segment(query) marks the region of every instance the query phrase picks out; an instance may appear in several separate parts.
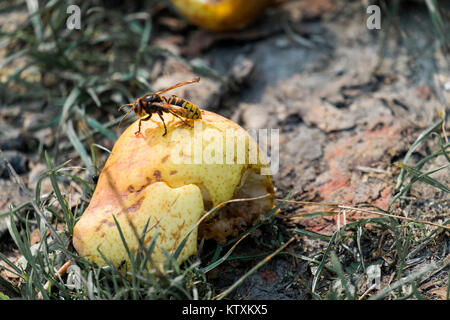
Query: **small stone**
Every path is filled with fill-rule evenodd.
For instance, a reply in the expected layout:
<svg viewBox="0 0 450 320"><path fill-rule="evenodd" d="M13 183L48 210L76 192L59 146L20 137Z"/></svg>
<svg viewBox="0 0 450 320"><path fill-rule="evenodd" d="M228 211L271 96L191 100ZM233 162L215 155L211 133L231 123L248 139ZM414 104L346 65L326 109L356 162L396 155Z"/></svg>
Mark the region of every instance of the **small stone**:
<svg viewBox="0 0 450 320"><path fill-rule="evenodd" d="M18 184L10 180L0 179L0 190L3 192L0 192L0 213L8 212L10 203L16 206L21 204L27 200L26 196L20 188ZM9 219L9 215L4 216L0 216L0 238L4 232L7 232L7 222Z"/></svg>
<svg viewBox="0 0 450 320"><path fill-rule="evenodd" d="M326 102L322 101L317 101L316 103L306 106L300 110L302 116L306 122L313 124L325 132L329 133L330 132L344 130L352 128L355 124L354 114L343 111Z"/></svg>
<svg viewBox="0 0 450 320"><path fill-rule="evenodd" d="M10 163L13 168L16 172L19 175L27 172L28 170L28 160L24 154L17 151L9 150L11 151L4 151L3 153L5 157ZM1 158L0 167L0 178L2 178L6 179L10 177L10 173L5 162Z"/></svg>
<svg viewBox="0 0 450 320"><path fill-rule="evenodd" d="M47 166L41 163L38 163L32 168L28 174L28 187L32 190L34 190L38 181L42 174L44 174L47 170Z"/></svg>
<svg viewBox="0 0 450 320"><path fill-rule="evenodd" d="M282 49L286 48L290 46L290 42L285 38L280 38L275 41L276 48L277 46L278 48Z"/></svg>
<svg viewBox="0 0 450 320"><path fill-rule="evenodd" d="M242 114L242 118L245 128L250 129L258 129L265 128L268 120L268 114L266 110L259 105L247 104L243 103L240 107L243 111Z"/></svg>
<svg viewBox="0 0 450 320"><path fill-rule="evenodd" d="M9 150L28 151L37 149L38 144L37 140L22 131L18 129L13 129L3 132L0 136L0 148L5 151L5 150Z"/></svg>

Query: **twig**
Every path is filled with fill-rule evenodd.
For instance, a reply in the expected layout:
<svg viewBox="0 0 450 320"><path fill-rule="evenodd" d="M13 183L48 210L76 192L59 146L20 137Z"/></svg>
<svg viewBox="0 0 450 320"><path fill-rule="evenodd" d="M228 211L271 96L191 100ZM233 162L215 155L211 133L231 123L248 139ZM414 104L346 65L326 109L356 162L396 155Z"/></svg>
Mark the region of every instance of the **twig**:
<svg viewBox="0 0 450 320"><path fill-rule="evenodd" d="M450 226L447 226L427 221L423 220L415 219L402 216L392 215L394 214L385 213L373 210L368 210L351 207L345 206L337 206L340 208L353 210L351 211L358 211L368 213L378 214L379 215L389 217L396 218L408 221L426 224L446 229L450 230Z"/></svg>
<svg viewBox="0 0 450 320"><path fill-rule="evenodd" d="M364 209L348 206L342 205L335 203L326 203L314 202L298 201L292 200L274 199L280 201L305 205L313 205L330 207L334 207L338 209L346 209L346 210L362 212L375 214L388 217L405 220L407 221L421 223L430 225L445 229L450 230L450 226L447 226L427 221L391 214L375 210L370 210Z"/></svg>
<svg viewBox="0 0 450 320"><path fill-rule="evenodd" d="M13 208L12 211L13 213L17 211L19 211L31 204L31 202L30 201L26 201L21 204ZM52 193L53 192L49 192L40 196L40 201L44 201L48 199ZM1 218L10 214L10 210L8 210L0 213L0 218Z"/></svg>
<svg viewBox="0 0 450 320"><path fill-rule="evenodd" d="M315 48L315 46L314 42L305 38L294 32L294 31L289 24L288 20L283 19L282 22L282 27L289 38L296 43L300 45L309 49L311 49Z"/></svg>
<svg viewBox="0 0 450 320"><path fill-rule="evenodd" d="M375 288L376 288L376 286L378 285L374 284L368 288L358 299L359 300L361 300L367 296L367 294Z"/></svg>
<svg viewBox="0 0 450 320"><path fill-rule="evenodd" d="M431 273L427 277L427 278L433 274L441 270L450 264L450 254L442 260L438 262L432 262L417 272L399 280L390 286L380 291L374 296L368 299L373 300L377 300L382 298L389 294L392 291L421 277L429 272Z"/></svg>
<svg viewBox="0 0 450 320"><path fill-rule="evenodd" d="M378 168L374 168L365 166L357 166L356 168L361 171L364 172L370 172L384 174L390 174L390 172L386 170Z"/></svg>
<svg viewBox="0 0 450 320"><path fill-rule="evenodd" d="M68 260L54 273L54 278L58 279L59 278L60 278L66 273L68 268L70 267L72 261ZM47 281L44 286L44 289L47 290L48 290L49 285L50 281Z"/></svg>

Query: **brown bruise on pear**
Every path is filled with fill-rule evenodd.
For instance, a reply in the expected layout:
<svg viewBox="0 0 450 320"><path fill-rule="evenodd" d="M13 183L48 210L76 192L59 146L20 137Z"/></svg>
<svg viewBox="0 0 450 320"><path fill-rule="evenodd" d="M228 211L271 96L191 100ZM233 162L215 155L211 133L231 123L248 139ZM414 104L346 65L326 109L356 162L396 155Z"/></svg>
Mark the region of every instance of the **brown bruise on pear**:
<svg viewBox="0 0 450 320"><path fill-rule="evenodd" d="M256 221L260 215L272 209L274 192L271 177L267 175L260 175L260 169L268 167L259 161L255 164L249 164L248 157L249 149L258 148L255 142L244 129L235 123L214 113L202 111L201 125L200 136L202 140L202 151L206 152L220 143L219 138L223 138L223 154L225 160L225 132L235 139L245 138L244 163L222 164L209 163L187 164L172 159L179 155L186 158L186 145L193 139L195 129L188 127L178 119L169 114L164 114L168 132L166 136L162 136L164 130L160 118L142 122L142 134L136 135L138 121L132 124L118 139L110 155L101 174L94 194L88 207L74 228L73 243L79 254L88 258L99 265L106 264L97 248L112 262L117 265L129 260L113 218L115 216L121 228L130 250L136 252L138 243L133 226L140 237L145 224L149 221L149 230L144 239L145 244L150 243L157 226L158 234L155 250L151 258L157 263L164 261L165 257L161 249L173 252L183 238L208 209L231 199L256 197L269 194L267 198L230 204L221 209L213 218L205 220L190 236L179 258L180 262L197 252L197 236L224 242L228 236L235 236ZM191 141L191 153L197 141Z"/></svg>

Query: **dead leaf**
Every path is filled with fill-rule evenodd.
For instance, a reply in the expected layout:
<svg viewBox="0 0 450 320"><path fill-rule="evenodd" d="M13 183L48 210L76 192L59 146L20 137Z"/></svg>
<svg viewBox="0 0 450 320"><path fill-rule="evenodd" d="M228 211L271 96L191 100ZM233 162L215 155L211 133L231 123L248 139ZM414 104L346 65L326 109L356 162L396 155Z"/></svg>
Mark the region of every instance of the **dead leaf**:
<svg viewBox="0 0 450 320"><path fill-rule="evenodd" d="M1 260L0 261L0 276L1 276L6 279L14 280L20 278L19 276L14 273L9 271L11 268L5 261ZM8 260L15 264L18 261L19 257L12 254L11 254L7 256Z"/></svg>
<svg viewBox="0 0 450 320"><path fill-rule="evenodd" d="M328 132L343 130L351 128L355 125L355 119L353 113L346 112L339 109L329 103L323 101L317 102L302 109L300 112L304 120L309 123L313 124L325 132L330 133Z"/></svg>
<svg viewBox="0 0 450 320"><path fill-rule="evenodd" d="M303 17L309 19L315 19L319 18L324 14L331 11L335 8L335 0L308 0L304 3L303 10Z"/></svg>
<svg viewBox="0 0 450 320"><path fill-rule="evenodd" d="M447 286L442 286L444 287L437 288L430 290L430 293L434 295L437 295L440 299L445 300L447 299Z"/></svg>
<svg viewBox="0 0 450 320"><path fill-rule="evenodd" d="M427 85L423 85L416 88L416 93L418 97L423 99L425 100L429 100L432 94L431 88Z"/></svg>
<svg viewBox="0 0 450 320"><path fill-rule="evenodd" d="M35 229L31 232L30 237L30 245L33 245L40 242L41 236L39 229Z"/></svg>
<svg viewBox="0 0 450 320"><path fill-rule="evenodd" d="M260 272L259 271L260 276L266 281L272 282L275 281L279 280L279 276L275 272L268 269Z"/></svg>

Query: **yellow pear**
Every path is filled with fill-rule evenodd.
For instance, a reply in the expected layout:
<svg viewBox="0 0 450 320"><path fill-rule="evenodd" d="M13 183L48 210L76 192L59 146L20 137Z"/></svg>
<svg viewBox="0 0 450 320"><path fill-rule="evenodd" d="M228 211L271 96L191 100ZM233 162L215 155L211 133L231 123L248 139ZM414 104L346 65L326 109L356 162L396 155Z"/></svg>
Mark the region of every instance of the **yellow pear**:
<svg viewBox="0 0 450 320"><path fill-rule="evenodd" d="M274 192L267 161L254 139L241 127L234 122L212 112L202 111L202 119L182 121L170 114L163 114L167 128L167 134L163 136L164 130L162 121L157 117L142 122L141 131L138 135L138 120L126 129L117 141L102 171L90 204L74 228L73 243L78 253L101 265L106 264L98 249L116 265L129 260L113 216L117 219L129 248L134 254L138 248L138 237L143 237L147 246L158 229L158 236L152 258L157 264L165 260L162 248L172 253L191 229L208 210L230 199L266 196L257 200L231 203L227 205L217 213L215 217L204 221L191 234L179 257L180 262L197 252L198 236L223 242L227 237L234 236L254 223L260 215L272 209ZM148 222L148 229L144 237L141 233Z"/></svg>

